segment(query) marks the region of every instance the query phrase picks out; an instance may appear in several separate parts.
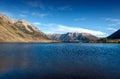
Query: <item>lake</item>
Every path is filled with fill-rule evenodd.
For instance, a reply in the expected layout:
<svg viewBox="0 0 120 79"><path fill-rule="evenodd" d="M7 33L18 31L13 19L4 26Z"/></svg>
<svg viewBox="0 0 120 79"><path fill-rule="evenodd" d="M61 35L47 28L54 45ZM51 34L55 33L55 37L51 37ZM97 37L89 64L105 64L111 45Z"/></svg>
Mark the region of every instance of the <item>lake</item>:
<svg viewBox="0 0 120 79"><path fill-rule="evenodd" d="M100 44L95 43L91 44L93 43L0 43L0 79L120 79L120 44L106 44L98 43Z"/></svg>

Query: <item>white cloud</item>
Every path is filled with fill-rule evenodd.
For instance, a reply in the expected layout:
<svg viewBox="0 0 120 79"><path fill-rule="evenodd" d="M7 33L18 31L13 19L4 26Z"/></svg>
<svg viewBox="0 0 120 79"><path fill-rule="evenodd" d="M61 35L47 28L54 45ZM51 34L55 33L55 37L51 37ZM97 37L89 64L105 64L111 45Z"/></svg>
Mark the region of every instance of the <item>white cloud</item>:
<svg viewBox="0 0 120 79"><path fill-rule="evenodd" d="M120 19L108 18L106 18L106 20L116 22L120 22Z"/></svg>
<svg viewBox="0 0 120 79"><path fill-rule="evenodd" d="M23 14L19 14L19 17L26 17L28 15Z"/></svg>
<svg viewBox="0 0 120 79"><path fill-rule="evenodd" d="M68 10L72 10L72 7L67 5L68 6L63 6L56 8L59 10L63 11Z"/></svg>
<svg viewBox="0 0 120 79"><path fill-rule="evenodd" d="M24 10L20 13L27 14L30 12L28 10Z"/></svg>
<svg viewBox="0 0 120 79"><path fill-rule="evenodd" d="M113 23L109 24L109 26L119 26L120 24L120 19L111 18L107 18L104 20L109 21Z"/></svg>
<svg viewBox="0 0 120 79"><path fill-rule="evenodd" d="M117 29L115 28L110 28L112 27L106 29L112 31L117 31Z"/></svg>
<svg viewBox="0 0 120 79"><path fill-rule="evenodd" d="M39 2L37 1L31 1L27 2L27 4L33 7L38 7L43 10L45 10L45 8L44 4L40 1Z"/></svg>
<svg viewBox="0 0 120 79"><path fill-rule="evenodd" d="M83 32L92 34L99 37L103 37L107 36L107 34L103 32L100 31L87 29L78 27L64 26L66 25L56 24L52 23L48 24L38 23L36 24L39 24L41 31L42 29L45 33L49 34L50 33L60 33L61 34L69 32L79 32L79 33Z"/></svg>
<svg viewBox="0 0 120 79"><path fill-rule="evenodd" d="M13 17L13 14L9 12L0 12L1 13L11 17Z"/></svg>
<svg viewBox="0 0 120 79"><path fill-rule="evenodd" d="M75 18L74 21L82 21L86 20L86 18Z"/></svg>
<svg viewBox="0 0 120 79"><path fill-rule="evenodd" d="M46 13L41 13L33 12L32 15L35 16L44 17L49 15Z"/></svg>
<svg viewBox="0 0 120 79"><path fill-rule="evenodd" d="M40 25L42 23L38 22L34 22L33 25Z"/></svg>

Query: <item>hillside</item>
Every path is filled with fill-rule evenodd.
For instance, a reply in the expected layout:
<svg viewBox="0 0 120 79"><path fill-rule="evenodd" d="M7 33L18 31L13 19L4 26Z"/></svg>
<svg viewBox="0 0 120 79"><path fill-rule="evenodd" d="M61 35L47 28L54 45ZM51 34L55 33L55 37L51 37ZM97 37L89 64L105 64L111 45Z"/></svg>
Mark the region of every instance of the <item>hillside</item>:
<svg viewBox="0 0 120 79"><path fill-rule="evenodd" d="M119 30L115 32L106 38L111 39L120 39L120 28Z"/></svg>
<svg viewBox="0 0 120 79"><path fill-rule="evenodd" d="M30 23L24 20L17 20L7 16L3 14L0 14L0 42L44 42L51 41L47 36L46 34L45 34L33 25Z"/></svg>
<svg viewBox="0 0 120 79"><path fill-rule="evenodd" d="M50 37L52 39L56 40L69 41L75 41L88 42L91 40L94 40L99 39L97 37L91 34L87 33L79 33L77 32L73 33L69 32L65 34L49 34L48 37Z"/></svg>

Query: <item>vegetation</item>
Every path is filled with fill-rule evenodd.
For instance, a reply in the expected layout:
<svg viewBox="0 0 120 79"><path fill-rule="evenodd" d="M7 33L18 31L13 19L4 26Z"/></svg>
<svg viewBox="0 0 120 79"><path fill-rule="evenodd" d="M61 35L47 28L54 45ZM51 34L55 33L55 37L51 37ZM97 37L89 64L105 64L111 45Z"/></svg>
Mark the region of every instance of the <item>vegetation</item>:
<svg viewBox="0 0 120 79"><path fill-rule="evenodd" d="M24 35L20 34L22 33L16 33L19 35L24 38L25 38Z"/></svg>
<svg viewBox="0 0 120 79"><path fill-rule="evenodd" d="M120 39L111 39L103 38L99 38L101 39L95 40L90 41L90 43L120 43Z"/></svg>

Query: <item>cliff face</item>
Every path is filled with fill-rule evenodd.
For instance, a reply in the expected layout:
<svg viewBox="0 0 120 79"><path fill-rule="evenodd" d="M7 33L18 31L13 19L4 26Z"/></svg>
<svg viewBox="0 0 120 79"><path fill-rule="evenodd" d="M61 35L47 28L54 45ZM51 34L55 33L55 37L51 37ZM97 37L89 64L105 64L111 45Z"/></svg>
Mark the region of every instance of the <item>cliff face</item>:
<svg viewBox="0 0 120 79"><path fill-rule="evenodd" d="M64 34L49 34L48 37L50 37L52 39L57 40L70 41L85 41L96 40L98 38L96 37L95 36L88 33L76 33L78 32L74 33L69 33L71 32Z"/></svg>
<svg viewBox="0 0 120 79"><path fill-rule="evenodd" d="M111 39L120 39L120 28L119 30L115 32L106 38Z"/></svg>
<svg viewBox="0 0 120 79"><path fill-rule="evenodd" d="M24 20L16 20L5 15L1 14L0 15L0 42L44 42L51 41L47 36L46 34L45 34L33 25L30 23Z"/></svg>

